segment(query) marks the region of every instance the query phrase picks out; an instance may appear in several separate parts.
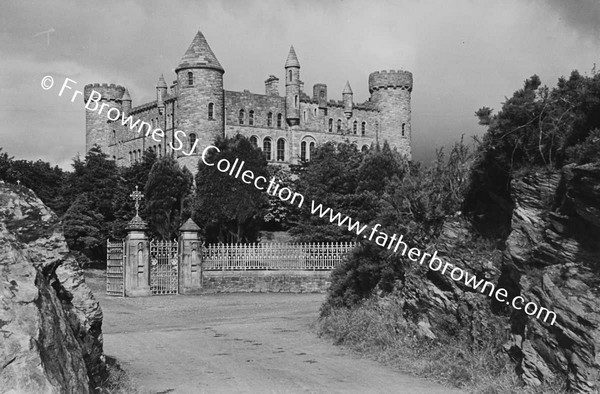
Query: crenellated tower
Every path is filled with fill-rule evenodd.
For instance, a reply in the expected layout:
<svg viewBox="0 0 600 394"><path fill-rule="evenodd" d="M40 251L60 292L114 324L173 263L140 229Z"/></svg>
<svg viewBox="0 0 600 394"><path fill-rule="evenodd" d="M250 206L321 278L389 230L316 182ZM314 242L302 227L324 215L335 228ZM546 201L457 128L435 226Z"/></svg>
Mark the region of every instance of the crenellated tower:
<svg viewBox="0 0 600 394"><path fill-rule="evenodd" d="M116 133L107 122L107 113L110 108L116 108L122 112L123 97L127 88L119 85L94 83L86 85L84 89L84 103L87 101L93 89L101 95L96 111L86 110L86 151L88 151L95 145L101 146L102 151L112 156L116 154L107 148L116 142ZM99 109L102 104L109 106L104 108L101 114L98 113ZM93 109L94 103L90 103Z"/></svg>
<svg viewBox="0 0 600 394"><path fill-rule="evenodd" d="M387 140L391 147L395 147L410 160L411 158L411 94L413 86L413 77L411 72L400 70L390 70L374 72L369 75L369 91L371 95L371 100L376 106L380 112L379 142L382 143Z"/></svg>
<svg viewBox="0 0 600 394"><path fill-rule="evenodd" d="M298 125L300 120L300 93L301 89L300 72L300 64L299 62L293 46L291 46L285 65L286 81L286 119L289 125L292 126Z"/></svg>
<svg viewBox="0 0 600 394"><path fill-rule="evenodd" d="M184 148L179 152L181 156L181 151L188 153L193 142L193 133L198 141L197 146L203 147L211 144L217 136L224 136L224 101L223 78L224 70L211 49L202 33L198 32L175 70L177 77L177 92L178 96L177 107L179 123L176 127L187 135ZM191 156L189 168L196 167L197 157ZM196 154L201 153L197 147Z"/></svg>

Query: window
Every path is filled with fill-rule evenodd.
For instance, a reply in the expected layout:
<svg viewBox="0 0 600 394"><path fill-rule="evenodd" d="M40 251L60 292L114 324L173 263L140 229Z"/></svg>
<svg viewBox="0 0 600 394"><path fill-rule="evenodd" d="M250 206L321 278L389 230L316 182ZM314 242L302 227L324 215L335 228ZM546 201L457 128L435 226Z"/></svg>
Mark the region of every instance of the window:
<svg viewBox="0 0 600 394"><path fill-rule="evenodd" d="M337 132L341 132L342 127L341 126L342 124L341 119L338 119L337 122Z"/></svg>
<svg viewBox="0 0 600 394"><path fill-rule="evenodd" d="M257 148L258 146L258 140L256 136L251 136L250 138L250 142L253 147Z"/></svg>
<svg viewBox="0 0 600 394"><path fill-rule="evenodd" d="M289 81L292 81L293 77L293 74L291 68L289 71Z"/></svg>
<svg viewBox="0 0 600 394"><path fill-rule="evenodd" d="M306 122L307 120L307 112L305 111L303 111L303 121Z"/></svg>
<svg viewBox="0 0 600 394"><path fill-rule="evenodd" d="M330 117L328 127L328 131L331 132L333 131L333 119L331 118Z"/></svg>
<svg viewBox="0 0 600 394"><path fill-rule="evenodd" d="M113 161L116 161L116 156L113 156Z"/></svg>
<svg viewBox="0 0 600 394"><path fill-rule="evenodd" d="M162 155L161 143L160 145L159 143L158 148L158 157L161 157Z"/></svg>
<svg viewBox="0 0 600 394"><path fill-rule="evenodd" d="M401 131L402 133L402 137L405 137L405 123L404 124L403 122Z"/></svg>
<svg viewBox="0 0 600 394"><path fill-rule="evenodd" d="M243 125L244 123L245 111L242 109L240 109L239 112L238 121L240 125Z"/></svg>
<svg viewBox="0 0 600 394"><path fill-rule="evenodd" d="M142 158L142 154L141 149L138 149L137 155L138 159L139 162Z"/></svg>
<svg viewBox="0 0 600 394"><path fill-rule="evenodd" d="M254 125L254 112L255 111L251 110L249 112L249 125Z"/></svg>
<svg viewBox="0 0 600 394"><path fill-rule="evenodd" d="M361 135L363 135L364 136L366 132L366 122L362 122L361 125Z"/></svg>
<svg viewBox="0 0 600 394"><path fill-rule="evenodd" d="M192 133L190 134L189 135L189 147L190 151L194 148L194 144L195 144L197 137L196 139L196 134Z"/></svg>
<svg viewBox="0 0 600 394"><path fill-rule="evenodd" d="M298 108L299 100L299 96L297 95L295 95L294 100L294 107L297 108Z"/></svg>
<svg viewBox="0 0 600 394"><path fill-rule="evenodd" d="M214 120L214 103L209 103L208 106L208 120Z"/></svg>
<svg viewBox="0 0 600 394"><path fill-rule="evenodd" d="M188 85L191 86L194 84L194 77L192 72L188 72L187 77L188 75Z"/></svg>
<svg viewBox="0 0 600 394"><path fill-rule="evenodd" d="M301 146L301 154L300 156L302 161L306 160L306 149L307 145L306 141L302 141Z"/></svg>
<svg viewBox="0 0 600 394"><path fill-rule="evenodd" d="M363 145L361 149L362 152L367 152L369 149L368 145Z"/></svg>
<svg viewBox="0 0 600 394"><path fill-rule="evenodd" d="M357 124L358 124L356 120L353 123L353 134L357 134Z"/></svg>
<svg viewBox="0 0 600 394"><path fill-rule="evenodd" d="M310 142L310 145L309 152L311 159L314 155L315 149L315 142L313 141L314 142Z"/></svg>
<svg viewBox="0 0 600 394"><path fill-rule="evenodd" d="M317 108L314 108L313 113L314 116L316 117L318 113L318 112Z"/></svg>
<svg viewBox="0 0 600 394"><path fill-rule="evenodd" d="M266 160L270 161L271 159L271 139L269 138L265 138L263 142L263 153L264 155Z"/></svg>
<svg viewBox="0 0 600 394"><path fill-rule="evenodd" d="M277 127L280 128L282 127L282 115L280 112L277 116Z"/></svg>
<svg viewBox="0 0 600 394"><path fill-rule="evenodd" d="M130 151L128 152L129 158L130 165L132 162L132 152Z"/></svg>
<svg viewBox="0 0 600 394"><path fill-rule="evenodd" d="M273 113L271 112L269 112L267 116L267 125L268 127L272 127L273 119Z"/></svg>
<svg viewBox="0 0 600 394"><path fill-rule="evenodd" d="M277 161L285 161L285 140L282 138L280 138L277 142Z"/></svg>
<svg viewBox="0 0 600 394"><path fill-rule="evenodd" d="M113 142L116 143L116 130L114 129L112 130L113 136Z"/></svg>

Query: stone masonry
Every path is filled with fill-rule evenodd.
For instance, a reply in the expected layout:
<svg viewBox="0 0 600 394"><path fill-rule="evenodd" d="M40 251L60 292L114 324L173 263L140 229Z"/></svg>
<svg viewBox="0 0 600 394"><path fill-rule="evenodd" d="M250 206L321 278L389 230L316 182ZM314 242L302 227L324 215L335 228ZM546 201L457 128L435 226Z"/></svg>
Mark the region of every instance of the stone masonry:
<svg viewBox="0 0 600 394"><path fill-rule="evenodd" d="M97 145L121 166L127 166L141 159L144 150L153 150L159 155L176 155L179 162L195 173L199 156L204 147L211 144L217 136L232 136L238 133L250 138L253 143L262 149L269 163L296 164L301 160L310 160L310 153L313 148L328 141L340 141L348 140L362 150L368 149L371 144L386 141L409 159L411 158L411 113L410 102L413 83L411 72L398 70L372 72L369 77L370 98L362 103L354 103L352 90L348 82L342 92L343 100L328 100L327 85L320 83L314 84L312 97L303 91L304 82L300 78L300 62L292 46L284 67L285 75L283 83L274 74L265 79L265 94L223 90L223 76L225 72L202 33L198 32L175 70L176 77L169 89L163 75L159 78L156 89L157 95L155 101L133 107L129 92L124 86L94 83L86 85L84 99L88 98L92 89L102 94L102 101L121 110L124 114L164 130L165 137L160 144L148 136L122 125L121 118L114 122L94 111L86 111L86 151ZM189 153L197 139L196 149L190 157L182 153ZM280 95L279 87L285 88L285 96ZM173 150L171 145L178 149L183 144L182 150Z"/></svg>

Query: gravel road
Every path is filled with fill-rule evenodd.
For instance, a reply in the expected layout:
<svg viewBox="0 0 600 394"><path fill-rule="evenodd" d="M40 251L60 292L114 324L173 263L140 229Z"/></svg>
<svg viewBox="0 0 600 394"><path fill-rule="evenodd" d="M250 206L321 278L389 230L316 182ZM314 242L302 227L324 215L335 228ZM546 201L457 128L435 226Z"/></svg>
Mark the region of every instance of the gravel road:
<svg viewBox="0 0 600 394"><path fill-rule="evenodd" d="M459 392L422 379L401 373L371 360L363 359L315 334L314 326L324 294L229 294L194 296L159 296L140 298L122 298L106 297L103 293L103 283L97 271L87 280L100 301L104 312L104 347L106 355L117 358L143 393L427 393L455 393Z"/></svg>

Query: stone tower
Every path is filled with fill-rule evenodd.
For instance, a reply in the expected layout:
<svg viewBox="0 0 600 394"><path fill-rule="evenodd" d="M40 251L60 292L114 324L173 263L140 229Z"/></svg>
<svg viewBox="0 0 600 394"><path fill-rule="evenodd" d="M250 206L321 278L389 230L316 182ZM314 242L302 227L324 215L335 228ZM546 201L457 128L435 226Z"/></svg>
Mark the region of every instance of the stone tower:
<svg viewBox="0 0 600 394"><path fill-rule="evenodd" d="M107 124L107 111L111 108L116 108L122 111L122 100L126 90L123 86L112 84L101 83L87 84L84 89L84 102L87 102L92 90L101 94L101 99L99 100L97 110L90 110L86 110L86 151L88 151L95 145L99 145L105 153L109 153L106 148L111 144L116 143L116 130L112 130L109 124ZM107 104L101 114L98 113L102 104ZM91 108L94 109L94 104L92 101Z"/></svg>
<svg viewBox="0 0 600 394"><path fill-rule="evenodd" d="M203 147L210 145L216 137L224 135L224 101L223 78L224 70L211 49L202 33L198 32L175 70L177 77L177 85L178 105L177 110L179 122L175 127L185 133L188 139L184 144L184 148L179 152L189 153L194 137L198 140L197 147ZM188 168L195 168L198 158L190 155ZM196 147L196 154L201 153Z"/></svg>
<svg viewBox="0 0 600 394"><path fill-rule="evenodd" d="M298 125L300 120L300 89L301 85L300 76L300 64L294 49L292 45L285 64L286 82L286 119L289 125L292 126Z"/></svg>
<svg viewBox="0 0 600 394"><path fill-rule="evenodd" d="M397 147L398 151L403 154L410 160L411 156L411 95L413 84L413 78L411 72L400 70L372 72L369 76L369 91L371 95L371 100L376 106L380 112L379 137L379 142L383 143L386 139L390 145Z"/></svg>

